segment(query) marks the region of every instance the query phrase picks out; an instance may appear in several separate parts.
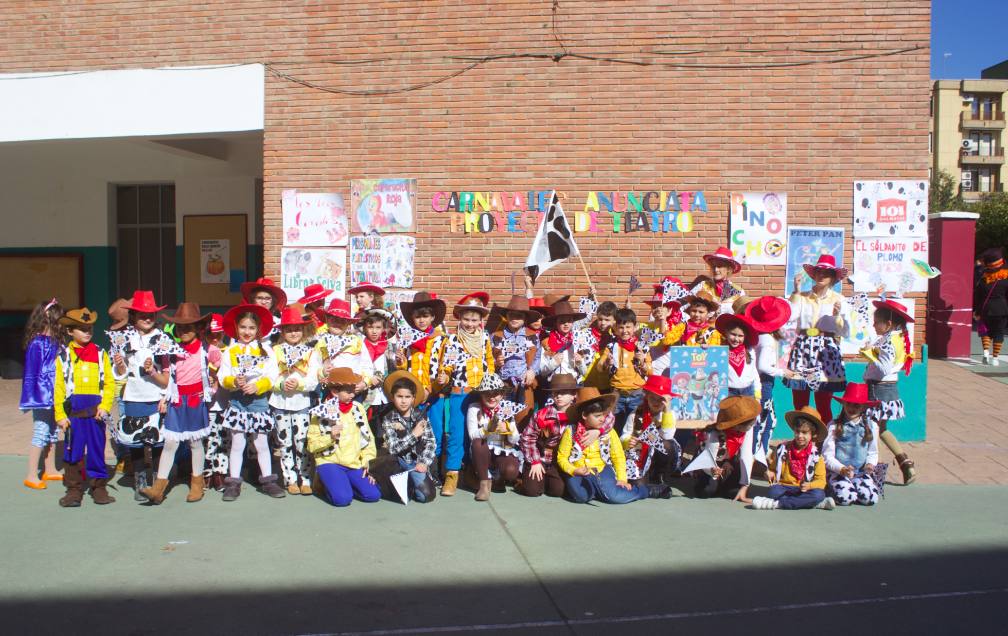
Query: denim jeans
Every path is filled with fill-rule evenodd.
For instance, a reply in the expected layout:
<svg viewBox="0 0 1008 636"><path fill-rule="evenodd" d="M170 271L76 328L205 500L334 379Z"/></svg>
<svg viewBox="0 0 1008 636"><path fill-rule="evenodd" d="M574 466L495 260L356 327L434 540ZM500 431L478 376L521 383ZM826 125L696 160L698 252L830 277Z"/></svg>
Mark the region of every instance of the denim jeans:
<svg viewBox="0 0 1008 636"><path fill-rule="evenodd" d="M637 408L641 405L644 397L642 388L626 394L620 394L616 402L614 411L615 421L615 427L618 433L622 435L624 425L627 418L636 412Z"/></svg>
<svg viewBox="0 0 1008 636"><path fill-rule="evenodd" d="M632 486L629 491L617 485L615 473L611 466L606 466L601 473L582 476L572 475L567 477L566 487L568 496L576 503L585 503L596 500L612 504L623 504L648 498L648 489L646 485Z"/></svg>
<svg viewBox="0 0 1008 636"><path fill-rule="evenodd" d="M822 489L812 489L804 492L797 486L785 486L778 484L770 486L767 497L777 500L779 509L792 510L814 508L817 504L825 499L825 491Z"/></svg>
<svg viewBox="0 0 1008 636"><path fill-rule="evenodd" d="M420 503L426 503L427 499L423 491L419 487L425 480L429 473L422 473L415 471L415 462L409 462L399 457L398 462L402 470L409 471L409 481L414 485L413 499Z"/></svg>
<svg viewBox="0 0 1008 636"><path fill-rule="evenodd" d="M432 404L428 412L430 422L436 441L436 457L440 457L443 451L445 454L445 471L457 471L461 468L464 451L465 425L465 409L469 395L460 393L453 393L445 397L438 397ZM442 448L443 436L447 434L447 448ZM448 413L446 422L445 407L447 402Z"/></svg>
<svg viewBox="0 0 1008 636"><path fill-rule="evenodd" d="M743 388L728 388L728 396L746 396L753 397L755 394L754 389L751 385Z"/></svg>

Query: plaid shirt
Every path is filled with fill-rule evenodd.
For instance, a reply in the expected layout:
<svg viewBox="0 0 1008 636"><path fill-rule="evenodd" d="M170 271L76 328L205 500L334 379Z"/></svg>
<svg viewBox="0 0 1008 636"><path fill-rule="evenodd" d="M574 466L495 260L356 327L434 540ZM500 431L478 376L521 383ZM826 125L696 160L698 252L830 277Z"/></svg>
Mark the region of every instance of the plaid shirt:
<svg viewBox="0 0 1008 636"><path fill-rule="evenodd" d="M393 408L383 416L382 423L384 443L390 454L409 463L422 463L429 467L434 464L436 450L436 441L431 427L425 415L414 408L408 417L404 417ZM419 421L425 424L423 433L419 439L413 435L412 429Z"/></svg>
<svg viewBox="0 0 1008 636"><path fill-rule="evenodd" d="M523 431L520 441L520 448L526 462L533 466L538 463L548 466L554 463L556 449L567 423L566 419L562 422L558 422L557 410L551 404L539 410ZM545 430L550 430L545 436L540 433Z"/></svg>

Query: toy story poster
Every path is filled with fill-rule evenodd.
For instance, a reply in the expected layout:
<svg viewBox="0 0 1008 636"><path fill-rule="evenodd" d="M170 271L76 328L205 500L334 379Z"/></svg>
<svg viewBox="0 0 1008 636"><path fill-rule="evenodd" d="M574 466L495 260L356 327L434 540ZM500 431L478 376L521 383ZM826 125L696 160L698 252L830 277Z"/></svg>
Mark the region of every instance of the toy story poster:
<svg viewBox="0 0 1008 636"><path fill-rule="evenodd" d="M677 419L677 426L681 429L691 429L704 428L716 420L719 404L728 394L727 380L728 366L728 349L724 346L684 346L669 348L670 364L667 372L672 381L672 391L681 396L672 399L672 407Z"/></svg>

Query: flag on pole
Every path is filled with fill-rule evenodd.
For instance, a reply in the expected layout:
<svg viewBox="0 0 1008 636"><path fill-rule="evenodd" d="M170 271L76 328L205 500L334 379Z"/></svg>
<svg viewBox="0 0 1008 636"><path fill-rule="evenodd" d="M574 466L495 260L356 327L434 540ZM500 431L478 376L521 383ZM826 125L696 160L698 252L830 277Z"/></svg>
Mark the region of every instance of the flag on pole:
<svg viewBox="0 0 1008 636"><path fill-rule="evenodd" d="M550 205L540 224L526 261L525 267L534 283L538 276L542 273L573 255L580 254L574 240L573 233L562 208L557 194L554 190L550 196Z"/></svg>

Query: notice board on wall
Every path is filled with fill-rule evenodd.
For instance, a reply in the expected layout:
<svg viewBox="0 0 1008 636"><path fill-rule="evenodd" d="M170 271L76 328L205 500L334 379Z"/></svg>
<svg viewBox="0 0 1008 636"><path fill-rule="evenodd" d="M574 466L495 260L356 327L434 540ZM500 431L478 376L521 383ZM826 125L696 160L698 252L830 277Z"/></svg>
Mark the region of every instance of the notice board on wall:
<svg viewBox="0 0 1008 636"><path fill-rule="evenodd" d="M32 254L0 254L0 271L4 272L0 279L0 313L17 312L30 312L36 304L47 301L55 297L66 310L84 306L84 286L83 256L77 253L36 253Z"/></svg>
<svg viewBox="0 0 1008 636"><path fill-rule="evenodd" d="M247 279L247 214L188 215L183 217L183 230L185 301L198 303L207 306L229 306L241 303L240 285Z"/></svg>

